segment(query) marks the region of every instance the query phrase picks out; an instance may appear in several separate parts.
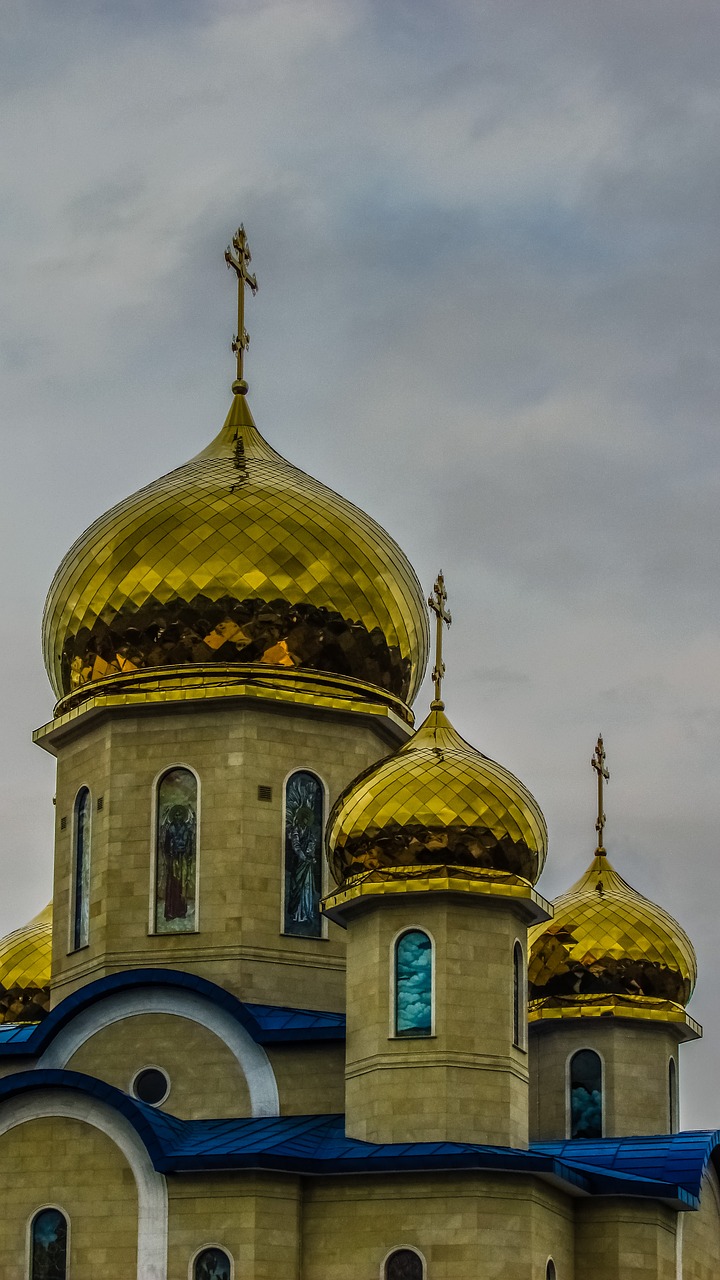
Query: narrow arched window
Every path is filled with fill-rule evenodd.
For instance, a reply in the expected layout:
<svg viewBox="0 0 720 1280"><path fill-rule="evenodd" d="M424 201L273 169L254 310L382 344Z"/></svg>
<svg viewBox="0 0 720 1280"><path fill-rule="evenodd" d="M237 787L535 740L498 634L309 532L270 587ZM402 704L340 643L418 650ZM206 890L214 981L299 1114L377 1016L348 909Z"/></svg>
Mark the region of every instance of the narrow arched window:
<svg viewBox="0 0 720 1280"><path fill-rule="evenodd" d="M427 934L419 930L408 930L397 939L395 946L395 1006L394 1031L396 1036L428 1036L432 1034L432 942Z"/></svg>
<svg viewBox="0 0 720 1280"><path fill-rule="evenodd" d="M67 1242L68 1232L67 1219L61 1211L55 1208L47 1208L39 1211L34 1217L31 1224L30 1255L30 1280L67 1280Z"/></svg>
<svg viewBox="0 0 720 1280"><path fill-rule="evenodd" d="M156 822L155 931L162 934L192 932L196 929L197 833L197 779L189 769L178 767L167 770L157 783Z"/></svg>
<svg viewBox="0 0 720 1280"><path fill-rule="evenodd" d="M213 1246L202 1250L195 1258L192 1275L192 1280L231 1280L232 1272L232 1265L230 1257L223 1249Z"/></svg>
<svg viewBox="0 0 720 1280"><path fill-rule="evenodd" d="M300 770L291 775L286 784L285 794L284 867L284 932L291 935L316 938L322 936L322 922L320 908L322 889L322 847L324 824L324 789L319 779L310 771Z"/></svg>
<svg viewBox="0 0 720 1280"><path fill-rule="evenodd" d="M557 1271L553 1260L549 1259L546 1266L546 1280L557 1280Z"/></svg>
<svg viewBox="0 0 720 1280"><path fill-rule="evenodd" d="M677 1084L677 1069L675 1060L672 1057L669 1061L668 1072L669 1114L669 1129L670 1133L676 1133L679 1127L678 1089Z"/></svg>
<svg viewBox="0 0 720 1280"><path fill-rule="evenodd" d="M384 1271L384 1280L424 1280L424 1269L421 1257L412 1249L403 1248L395 1251L387 1258Z"/></svg>
<svg viewBox="0 0 720 1280"><path fill-rule="evenodd" d="M516 940L513 952L513 1044L523 1050L525 1046L525 969L523 952L521 944Z"/></svg>
<svg viewBox="0 0 720 1280"><path fill-rule="evenodd" d="M570 1138L596 1139L602 1137L603 1131L602 1098L602 1064L599 1055L591 1050L583 1049L574 1054L570 1061Z"/></svg>
<svg viewBox="0 0 720 1280"><path fill-rule="evenodd" d="M74 809L73 897L73 923L72 940L73 950L87 945L89 938L89 902L91 835L91 795L88 787L84 787L77 793Z"/></svg>

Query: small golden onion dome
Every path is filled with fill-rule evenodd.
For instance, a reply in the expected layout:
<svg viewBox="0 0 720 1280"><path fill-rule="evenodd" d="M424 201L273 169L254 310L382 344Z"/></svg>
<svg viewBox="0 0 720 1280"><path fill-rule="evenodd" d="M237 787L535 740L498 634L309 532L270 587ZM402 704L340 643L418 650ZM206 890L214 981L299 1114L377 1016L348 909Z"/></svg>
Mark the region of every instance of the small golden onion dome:
<svg viewBox="0 0 720 1280"><path fill-rule="evenodd" d="M0 941L0 1023L33 1023L41 1020L49 1009L49 988L51 968L52 906L48 906L24 926L12 932Z"/></svg>
<svg viewBox="0 0 720 1280"><path fill-rule="evenodd" d="M114 507L90 526L65 556L50 587L43 622L43 650L51 682L58 697L107 676L144 669L192 664L253 664L329 672L368 682L408 702L413 698L424 673L428 647L428 627L420 584L403 552L381 527L355 506L285 460L266 443L255 426L244 395L237 393L222 431L202 453Z"/></svg>
<svg viewBox="0 0 720 1280"><path fill-rule="evenodd" d="M572 1008L614 1006L622 1016L632 1016L633 1005L637 1006L637 1016L646 1016L655 1005L659 1016L671 1006L684 1008L692 995L697 975L695 951L685 931L667 912L631 888L614 869L603 850L597 853L586 873L566 893L555 899L553 919L530 930L529 989L531 1019L553 1009L572 1015Z"/></svg>
<svg viewBox="0 0 720 1280"><path fill-rule="evenodd" d="M436 708L396 754L367 770L341 794L330 815L326 834L329 863L338 885L364 873L406 877L427 874L428 868L448 868L453 875L534 885L544 865L547 843L545 820L536 802L520 781L507 770L474 749L457 733L442 710Z"/></svg>

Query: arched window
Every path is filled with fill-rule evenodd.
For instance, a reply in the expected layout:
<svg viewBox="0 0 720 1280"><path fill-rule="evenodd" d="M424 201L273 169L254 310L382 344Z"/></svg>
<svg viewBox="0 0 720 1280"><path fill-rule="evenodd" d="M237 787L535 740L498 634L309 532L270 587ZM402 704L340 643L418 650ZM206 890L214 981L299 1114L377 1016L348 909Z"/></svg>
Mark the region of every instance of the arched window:
<svg viewBox="0 0 720 1280"><path fill-rule="evenodd" d="M157 783L156 826L155 930L158 934L192 932L196 929L197 834L197 779L189 769L176 766L164 773Z"/></svg>
<svg viewBox="0 0 720 1280"><path fill-rule="evenodd" d="M384 1280L423 1280L424 1274L423 1262L418 1253L411 1249L403 1248L395 1251L387 1258L384 1271Z"/></svg>
<svg viewBox="0 0 720 1280"><path fill-rule="evenodd" d="M678 1089L677 1084L677 1069L675 1060L672 1057L669 1061L668 1072L669 1114L669 1129L670 1133L676 1133L679 1127Z"/></svg>
<svg viewBox="0 0 720 1280"><path fill-rule="evenodd" d="M414 929L401 934L395 945L395 1002L394 1031L396 1036L418 1037L432 1035L432 942L428 935L422 931Z"/></svg>
<svg viewBox="0 0 720 1280"><path fill-rule="evenodd" d="M570 1136L574 1139L578 1138L591 1139L601 1138L603 1133L602 1104L602 1064L599 1055L591 1050L583 1049L574 1054L570 1061L570 1103L571 1113Z"/></svg>
<svg viewBox="0 0 720 1280"><path fill-rule="evenodd" d="M320 902L322 891L322 849L324 825L324 790L321 782L312 772L300 770L290 775L285 790L284 871L284 915L283 930L287 934L305 937L322 937L322 921L320 911Z"/></svg>
<svg viewBox="0 0 720 1280"><path fill-rule="evenodd" d="M526 1001L525 996L525 968L523 951L520 943L516 940L513 951L513 1044L524 1050L525 1044Z"/></svg>
<svg viewBox="0 0 720 1280"><path fill-rule="evenodd" d="M202 1250L195 1258L192 1274L192 1280L231 1280L232 1272L232 1264L229 1255L222 1249L218 1247L210 1247Z"/></svg>
<svg viewBox="0 0 720 1280"><path fill-rule="evenodd" d="M546 1266L546 1280L557 1280L557 1271L553 1260L549 1259Z"/></svg>
<svg viewBox="0 0 720 1280"><path fill-rule="evenodd" d="M46 1208L39 1211L32 1219L30 1237L30 1280L67 1280L67 1243L68 1229L66 1216L57 1208Z"/></svg>
<svg viewBox="0 0 720 1280"><path fill-rule="evenodd" d="M91 796L88 788L83 786L77 794L74 809L73 926L72 940L73 950L87 945L89 938L89 906L91 827Z"/></svg>

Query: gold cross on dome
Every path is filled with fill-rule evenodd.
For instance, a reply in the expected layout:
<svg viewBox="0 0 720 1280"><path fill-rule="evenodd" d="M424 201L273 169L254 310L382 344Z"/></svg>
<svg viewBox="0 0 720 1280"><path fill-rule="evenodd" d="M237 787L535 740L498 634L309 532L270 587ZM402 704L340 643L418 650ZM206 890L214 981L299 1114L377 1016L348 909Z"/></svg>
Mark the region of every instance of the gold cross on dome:
<svg viewBox="0 0 720 1280"><path fill-rule="evenodd" d="M598 834L598 840L596 854L606 854L603 842L604 827L606 820L606 816L604 812L603 791L603 783L609 781L610 775L605 763L606 759L602 735L599 735L591 765L597 774L598 790L598 815L595 826Z"/></svg>
<svg viewBox="0 0 720 1280"><path fill-rule="evenodd" d="M447 599L447 593L445 589L444 576L441 570L435 582L432 595L428 599L429 608L436 614L435 661L432 676L435 687L435 695L431 705L431 710L444 710L444 704L442 700L442 680L446 669L442 657L443 623L449 627L452 621L452 616L446 607Z"/></svg>
<svg viewBox="0 0 720 1280"><path fill-rule="evenodd" d="M258 286L256 276L249 271L249 265L252 259L244 226L241 224L227 248L224 255L227 266L236 272L238 283L238 327L230 348L235 353L237 361L237 379L232 389L242 395L248 390L243 377L243 356L249 345L249 336L244 321L245 285L249 287L253 295L257 294Z"/></svg>

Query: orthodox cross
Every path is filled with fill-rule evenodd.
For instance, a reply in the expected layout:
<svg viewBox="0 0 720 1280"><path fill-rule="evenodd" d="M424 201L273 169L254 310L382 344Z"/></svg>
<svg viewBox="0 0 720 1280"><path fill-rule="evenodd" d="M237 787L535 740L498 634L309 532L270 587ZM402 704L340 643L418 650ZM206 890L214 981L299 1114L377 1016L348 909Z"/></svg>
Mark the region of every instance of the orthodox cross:
<svg viewBox="0 0 720 1280"><path fill-rule="evenodd" d="M237 380L233 389L243 393L248 390L243 377L243 356L249 345L249 336L244 323L245 285L249 287L254 296L258 288L256 277L248 271L251 260L251 255L244 226L241 225L233 237L232 244L227 247L224 257L228 267L236 272L238 283L238 328L231 345L231 349L235 353L237 361Z"/></svg>
<svg viewBox="0 0 720 1280"><path fill-rule="evenodd" d="M603 842L604 827L606 820L603 801L603 783L609 781L610 776L605 764L606 757L601 734L598 738L591 764L597 774L598 790L598 815L595 826L598 834L598 842L595 854L606 854Z"/></svg>
<svg viewBox="0 0 720 1280"><path fill-rule="evenodd" d="M445 665L442 658L443 623L450 627L452 620L451 613L446 609L447 597L444 581L442 570L438 575L433 588L433 593L428 599L429 608L436 614L436 628L435 661L432 677L435 687L435 695L430 710L444 710L444 705L442 698L442 679L445 673Z"/></svg>

